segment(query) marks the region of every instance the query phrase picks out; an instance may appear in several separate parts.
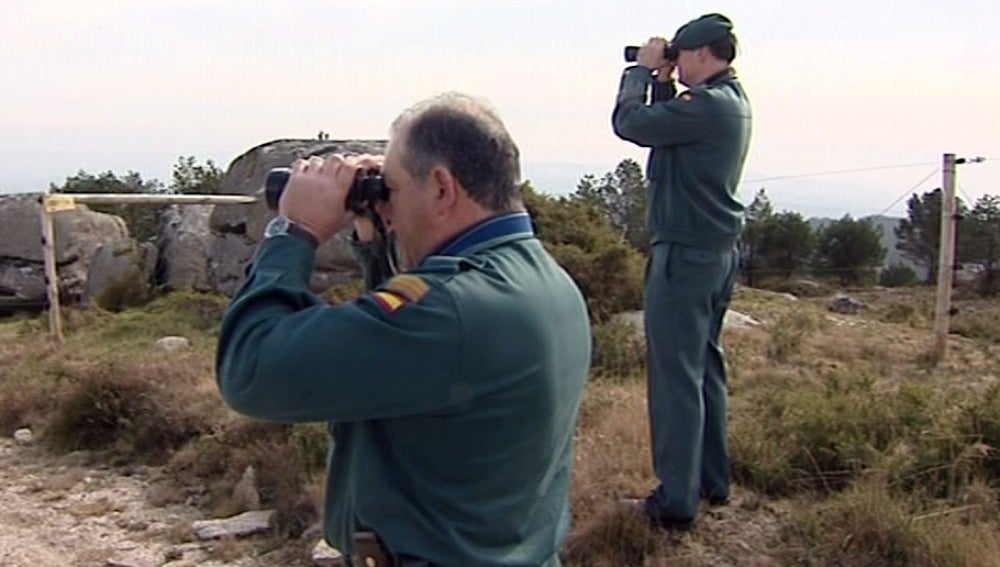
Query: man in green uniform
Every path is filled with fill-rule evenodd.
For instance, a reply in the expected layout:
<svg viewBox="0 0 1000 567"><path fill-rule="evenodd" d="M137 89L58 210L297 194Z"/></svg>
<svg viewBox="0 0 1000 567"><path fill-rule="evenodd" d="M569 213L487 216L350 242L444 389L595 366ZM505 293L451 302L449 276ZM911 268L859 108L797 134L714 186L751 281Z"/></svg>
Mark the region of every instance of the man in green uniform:
<svg viewBox="0 0 1000 567"><path fill-rule="evenodd" d="M483 102L451 93L417 104L394 121L382 171L390 195L375 208L394 240L401 265L409 268L353 301L332 307L308 291L316 247L352 222L343 202L358 170L372 159L335 156L298 161L244 283L225 312L218 349L217 381L225 401L238 412L261 419L287 422L328 421L336 444L329 461L324 528L327 541L350 554L355 542L378 540L398 565L487 566L555 566L569 521L567 501L575 422L590 360L590 332L585 303L577 287L536 240L519 194L519 151L499 118Z"/></svg>
<svg viewBox="0 0 1000 567"><path fill-rule="evenodd" d="M648 357L648 402L654 469L660 483L645 500L631 502L654 523L666 527L686 529L694 522L701 496L718 505L728 501L730 472L726 436L726 373L719 335L733 288L736 257L733 248L742 228L743 207L736 194L750 140L751 116L749 102L730 65L735 55L736 41L730 20L719 14L707 14L679 28L667 51L667 43L655 37L639 49L635 66L625 69L613 115L614 132L621 138L651 149L646 171L651 187L648 216L651 239L651 252L646 279L644 304ZM687 90L678 95L672 77L675 67Z"/></svg>

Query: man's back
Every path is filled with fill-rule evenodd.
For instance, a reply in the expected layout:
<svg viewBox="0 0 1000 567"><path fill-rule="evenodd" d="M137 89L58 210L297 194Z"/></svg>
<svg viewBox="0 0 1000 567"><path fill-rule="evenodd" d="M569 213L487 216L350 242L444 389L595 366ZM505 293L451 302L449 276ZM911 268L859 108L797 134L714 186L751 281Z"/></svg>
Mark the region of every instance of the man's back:
<svg viewBox="0 0 1000 567"><path fill-rule="evenodd" d="M741 177L751 137L751 110L749 102L734 74L728 70L676 97L645 106L643 98L649 79L638 72L629 75L623 85L623 96L616 108L613 119L616 132L623 138L651 148L647 172L651 187L649 218L651 244L670 242L718 250L731 249L741 231L743 206L737 195L737 186Z"/></svg>
<svg viewBox="0 0 1000 567"><path fill-rule="evenodd" d="M401 407L398 416L338 424L336 432L338 448L333 457L330 493L336 495L353 483L355 513L360 523L375 530L394 552L416 556L445 565L541 565L555 554L568 526L567 500L573 429L590 358L589 329L585 306L574 284L533 238L525 238L458 257L431 257L407 277L420 277L431 288L419 303L457 311L459 324L454 343L454 373L446 400L438 410L410 415ZM416 382L427 378L420 368L399 369ZM329 505L344 512L344 503L333 499ZM338 532L348 526L329 526Z"/></svg>
<svg viewBox="0 0 1000 567"><path fill-rule="evenodd" d="M480 243L449 256L431 256L412 272L396 277L352 302L330 307L302 292L312 251L297 239L267 239L255 260L255 274L238 293L226 315L220 337L219 381L228 404L248 415L278 421L330 420L334 440L326 498L325 533L334 545L349 550L353 531L361 526L376 531L394 553L412 555L440 565L542 565L553 558L568 526L567 501L573 430L590 358L590 333L585 303L577 287L532 235L527 214L513 214L495 218L509 229L500 237L473 239ZM295 312L278 320L275 315L288 310Z"/></svg>

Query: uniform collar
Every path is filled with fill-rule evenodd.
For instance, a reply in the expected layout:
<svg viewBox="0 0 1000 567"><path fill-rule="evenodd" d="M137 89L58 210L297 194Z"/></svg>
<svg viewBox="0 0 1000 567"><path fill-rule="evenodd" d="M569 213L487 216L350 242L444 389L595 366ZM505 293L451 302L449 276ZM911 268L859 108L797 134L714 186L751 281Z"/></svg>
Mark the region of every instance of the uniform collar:
<svg viewBox="0 0 1000 567"><path fill-rule="evenodd" d="M502 213L483 220L473 225L445 242L429 255L456 256L463 255L484 244L501 238L510 239L518 237L529 237L535 235L530 217L527 212Z"/></svg>
<svg viewBox="0 0 1000 567"><path fill-rule="evenodd" d="M730 79L735 77L735 72L732 67L728 67L707 78L702 84L706 85L710 85Z"/></svg>

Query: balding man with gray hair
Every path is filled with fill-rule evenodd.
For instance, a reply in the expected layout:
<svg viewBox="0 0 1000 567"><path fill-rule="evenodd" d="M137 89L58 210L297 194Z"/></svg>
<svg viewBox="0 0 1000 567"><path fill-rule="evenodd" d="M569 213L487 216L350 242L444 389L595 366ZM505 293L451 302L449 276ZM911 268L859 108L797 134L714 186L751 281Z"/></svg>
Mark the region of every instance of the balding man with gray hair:
<svg viewBox="0 0 1000 567"><path fill-rule="evenodd" d="M284 422L327 421L336 444L329 461L324 524L326 540L364 565L555 566L569 525L568 498L574 427L590 360L590 329L585 303L576 285L543 248L520 201L518 148L496 113L482 102L464 95L446 94L415 105L394 121L386 157L316 157L296 162L279 204L279 216L270 224L245 283L225 312L218 348L217 371L220 391L231 408L257 418ZM388 196L374 207L406 271L381 282L352 302L331 306L308 291L316 247L356 220L343 203L359 169L380 168ZM372 231L358 230L363 241Z"/></svg>

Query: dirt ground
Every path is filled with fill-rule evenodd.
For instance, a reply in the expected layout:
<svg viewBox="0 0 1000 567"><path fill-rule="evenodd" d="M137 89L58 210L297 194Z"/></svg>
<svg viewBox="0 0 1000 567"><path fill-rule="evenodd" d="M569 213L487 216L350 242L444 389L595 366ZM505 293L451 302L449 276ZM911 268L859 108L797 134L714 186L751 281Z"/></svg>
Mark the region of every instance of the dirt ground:
<svg viewBox="0 0 1000 567"><path fill-rule="evenodd" d="M10 439L0 439L0 563L5 567L73 566L90 567L248 567L311 564L299 549L290 562L290 549L263 550L232 541L198 542L191 535L191 523L204 517L195 506L182 504L155 505L157 487L162 485L163 472L155 467L111 467L82 452L57 457L36 446L21 446ZM779 544L786 514L772 503L763 502L751 493L737 491L730 506L712 509L703 516L695 532L669 537L677 554L665 559L663 565L767 566L780 565L768 556L769 547Z"/></svg>
<svg viewBox="0 0 1000 567"><path fill-rule="evenodd" d="M0 563L5 567L41 567L70 565L84 567L234 567L288 564L287 549L261 553L231 541L197 542L191 535L191 522L204 518L194 506L181 504L154 505L162 473L157 467L113 468L102 464L84 452L55 457L38 447L16 445L10 438L0 440Z"/></svg>

